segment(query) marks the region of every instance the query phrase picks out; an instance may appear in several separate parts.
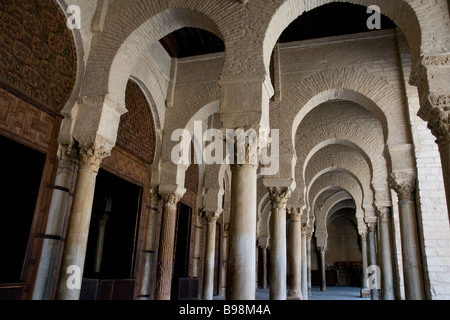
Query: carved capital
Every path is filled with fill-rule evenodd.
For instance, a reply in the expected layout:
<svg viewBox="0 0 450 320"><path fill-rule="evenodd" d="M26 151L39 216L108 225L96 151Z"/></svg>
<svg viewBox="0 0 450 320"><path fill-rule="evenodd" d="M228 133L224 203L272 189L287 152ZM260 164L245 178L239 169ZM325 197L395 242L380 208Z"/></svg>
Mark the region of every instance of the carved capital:
<svg viewBox="0 0 450 320"><path fill-rule="evenodd" d="M237 166L242 165L248 165L259 166L259 156L262 149L267 147L269 143L268 130L250 128L246 130L242 128L236 129L222 129L222 134L226 137L226 141L229 151L232 143L233 145L233 155L227 155L234 158L229 161Z"/></svg>
<svg viewBox="0 0 450 320"><path fill-rule="evenodd" d="M103 147L97 148L81 148L79 152L79 169L87 169L97 173L103 160L103 159L111 155L111 150Z"/></svg>
<svg viewBox="0 0 450 320"><path fill-rule="evenodd" d="M436 143L439 145L447 144L450 143L450 136L449 127L450 129L449 111L444 111L438 107L433 107L429 115L428 126L432 133L436 138ZM447 104L450 104L450 96L445 97Z"/></svg>
<svg viewBox="0 0 450 320"><path fill-rule="evenodd" d="M183 196L179 194L175 193L160 193L162 199L163 199L165 208L166 207L176 207L176 206L182 198Z"/></svg>
<svg viewBox="0 0 450 320"><path fill-rule="evenodd" d="M404 200L414 201L415 199L416 177L415 173L411 172L398 172L392 173L389 177L389 184L391 188L397 193L399 201L406 201Z"/></svg>
<svg viewBox="0 0 450 320"><path fill-rule="evenodd" d="M269 196L272 204L272 208L277 208L281 209L286 208L286 205L289 198L291 194L291 192L289 188L280 188L277 187L273 188L269 188Z"/></svg>
<svg viewBox="0 0 450 320"><path fill-rule="evenodd" d="M58 161L59 163L59 167L64 168L70 169L71 168L76 164L78 163L77 150L77 149L72 147L71 145L63 146L60 145L57 154Z"/></svg>
<svg viewBox="0 0 450 320"><path fill-rule="evenodd" d="M290 221L293 222L300 222L301 220L302 212L301 208L291 208L288 213L289 213Z"/></svg>
<svg viewBox="0 0 450 320"><path fill-rule="evenodd" d="M207 222L208 223L216 223L218 218L219 218L223 210L218 210L220 211L210 212L204 211L203 214L203 216Z"/></svg>
<svg viewBox="0 0 450 320"><path fill-rule="evenodd" d="M98 215L96 217L97 221L100 227L105 227L110 218L110 214L107 212L102 213L104 214Z"/></svg>
<svg viewBox="0 0 450 320"><path fill-rule="evenodd" d="M391 211L389 207L377 207L376 209L378 217L381 223L382 222L387 223L389 220L391 215Z"/></svg>

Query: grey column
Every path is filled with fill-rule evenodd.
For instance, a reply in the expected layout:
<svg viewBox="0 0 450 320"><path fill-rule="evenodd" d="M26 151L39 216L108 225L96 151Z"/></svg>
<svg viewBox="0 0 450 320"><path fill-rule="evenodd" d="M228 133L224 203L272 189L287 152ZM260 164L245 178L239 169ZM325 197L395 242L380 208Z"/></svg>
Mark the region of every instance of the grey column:
<svg viewBox="0 0 450 320"><path fill-rule="evenodd" d="M58 287L57 296L57 300L79 300L81 289L81 282L83 274L92 209L96 178L101 163L104 158L110 155L110 151L100 148L82 148L79 153L79 166L71 211L64 250Z"/></svg>
<svg viewBox="0 0 450 320"><path fill-rule="evenodd" d="M227 296L226 295L227 282L227 267L228 247L229 225L227 222L224 226L223 231L223 241L222 250L223 258L222 262L221 267L220 295L223 297ZM224 213L224 215L228 216L229 215Z"/></svg>
<svg viewBox="0 0 450 320"><path fill-rule="evenodd" d="M367 243L367 232L365 231L361 231L363 232L360 232L361 245L362 259L362 268L361 272L362 276L361 283L362 281L361 296L362 298L369 297L370 295L370 291L367 285L368 281L368 264Z"/></svg>
<svg viewBox="0 0 450 320"><path fill-rule="evenodd" d="M106 225L110 217L110 212L106 211L103 214L97 218L98 224L98 234L95 253L94 268L94 273L98 276L100 275L102 262L104 244L104 240Z"/></svg>
<svg viewBox="0 0 450 320"><path fill-rule="evenodd" d="M320 258L321 267L320 265L321 277L321 285L320 290L324 292L325 290L326 292L326 267L325 258L326 248L320 247L319 246Z"/></svg>
<svg viewBox="0 0 450 320"><path fill-rule="evenodd" d="M369 245L369 262L370 266L374 267L378 266L377 263L376 254L377 256L376 249L376 231L377 223L372 221L369 225L368 239ZM371 296L371 300L379 300L380 296L379 295L379 290L376 285L373 285L371 289L370 287ZM380 277L382 275L378 274L373 275L376 277ZM378 280L376 281L378 284Z"/></svg>
<svg viewBox="0 0 450 320"><path fill-rule="evenodd" d="M391 186L396 192L398 196L398 200L400 227L401 235L403 268L405 291L405 296L406 300L425 300L425 293L422 272L422 266L417 223L415 199L415 178L407 181L391 181Z"/></svg>
<svg viewBox="0 0 450 320"><path fill-rule="evenodd" d="M311 268L311 246L312 236L312 232L308 232L307 235L307 275L308 291L308 295L312 295L312 287Z"/></svg>
<svg viewBox="0 0 450 320"><path fill-rule="evenodd" d="M379 233L381 246L380 250L382 270L382 289L381 293L382 300L394 300L394 282L393 278L392 255L391 245L390 226L390 208L386 207L378 208L379 226Z"/></svg>
<svg viewBox="0 0 450 320"><path fill-rule="evenodd" d="M151 201L151 207L149 213L146 229L146 234L143 252L144 258L143 272L142 273L141 280L140 295L139 296L140 300L149 300L151 295L151 278L153 267L153 262L155 250L155 238L157 219L160 199L157 193L152 194Z"/></svg>
<svg viewBox="0 0 450 320"><path fill-rule="evenodd" d="M307 279L308 269L307 264L308 266L307 259L307 228L303 226L302 230L302 234L301 247L302 247L301 254L301 278L302 290L303 300L308 300L308 283Z"/></svg>
<svg viewBox="0 0 450 320"><path fill-rule="evenodd" d="M56 287L58 279L58 275L57 270L59 262L58 257L63 245L64 224L68 215L68 207L70 188L74 173L75 166L77 162L77 158L70 148L60 147L58 154L58 166L54 189L52 196L44 239L35 283L34 285L32 299L35 300L49 300L53 299L56 293Z"/></svg>
<svg viewBox="0 0 450 320"><path fill-rule="evenodd" d="M300 208L297 208L290 210L289 238L288 257L289 255L289 290L287 300L303 300L302 289L302 275L301 271L302 258L302 254L301 213L302 213Z"/></svg>
<svg viewBox="0 0 450 320"><path fill-rule="evenodd" d="M220 213L213 212L205 213L205 218L207 222L207 228L206 243L204 264L203 279L203 285L202 296L203 300L213 300L214 280L215 249L216 237L216 223Z"/></svg>

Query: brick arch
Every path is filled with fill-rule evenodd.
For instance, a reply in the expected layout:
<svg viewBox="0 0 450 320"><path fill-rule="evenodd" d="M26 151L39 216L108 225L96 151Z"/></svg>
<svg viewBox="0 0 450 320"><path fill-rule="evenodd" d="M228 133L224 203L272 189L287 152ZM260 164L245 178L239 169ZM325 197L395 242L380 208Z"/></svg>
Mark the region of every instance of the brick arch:
<svg viewBox="0 0 450 320"><path fill-rule="evenodd" d="M374 75L365 70L359 70L352 68L333 68L311 75L287 90L288 93L283 104L283 113L290 119L294 119L292 123L291 133L293 138L299 125L306 115L319 105L330 100L343 100L352 102L365 108L371 112L378 120L382 125L384 137L386 143L404 143L407 139L407 124L405 118L401 112L397 112L392 106L402 106L401 93L397 90L383 77Z"/></svg>
<svg viewBox="0 0 450 320"><path fill-rule="evenodd" d="M156 152L156 137L155 122L153 114L151 110L151 106L140 85L135 81L130 79L127 84L125 97L126 107L129 111L121 117L117 137L117 144L126 150L137 156L151 165L154 161Z"/></svg>
<svg viewBox="0 0 450 320"><path fill-rule="evenodd" d="M203 29L213 33L223 39L222 33L216 23L209 15L211 11L206 4L202 4L191 2L180 2L176 4L162 3L153 3L145 4L139 1L132 2L120 0L114 2L109 10L102 37L91 49L90 56L86 69L86 73L81 96L93 97L107 95L114 101L123 105L124 97L124 88L134 66L142 54L153 44L171 32L184 27L190 27Z"/></svg>
<svg viewBox="0 0 450 320"><path fill-rule="evenodd" d="M74 35L71 30L67 28L66 23L67 19L63 10L56 0L38 1L16 1L6 0L0 2L0 11L2 15L0 21L0 28L2 32L0 44L0 84L29 102L46 108L55 112L61 112L71 97L77 79L78 67L78 56Z"/></svg>
<svg viewBox="0 0 450 320"><path fill-rule="evenodd" d="M417 60L421 53L434 48L441 49L440 46L433 43L434 36L433 35L436 31L433 27L428 15L426 11L421 8L422 2L411 0L394 1L388 0L348 0L344 1L330 0L302 1L294 0L285 0L279 7L271 19L265 31L262 52L265 69L268 73L271 55L276 42L284 30L299 16L305 12L329 3L336 2L346 2L363 6L378 5L382 13L395 22L405 35L408 41L412 53L413 61ZM438 12L434 7L429 9ZM449 39L447 36L442 39Z"/></svg>

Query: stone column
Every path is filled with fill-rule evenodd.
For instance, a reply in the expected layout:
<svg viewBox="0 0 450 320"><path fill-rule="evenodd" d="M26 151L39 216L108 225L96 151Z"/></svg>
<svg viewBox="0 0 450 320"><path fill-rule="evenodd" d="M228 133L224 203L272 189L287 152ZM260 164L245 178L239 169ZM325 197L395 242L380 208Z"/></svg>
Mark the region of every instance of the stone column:
<svg viewBox="0 0 450 320"><path fill-rule="evenodd" d="M394 300L394 282L393 278L392 255L391 245L390 224L390 208L386 207L378 208L379 227L380 246L380 251L382 270L382 300Z"/></svg>
<svg viewBox="0 0 450 320"><path fill-rule="evenodd" d="M236 158L231 166L232 177L231 182L231 201L230 220L228 266L227 275L227 300L254 300L256 291L256 272L255 268L256 260L256 231L257 209L257 175L259 148L259 138L255 137L249 137L250 143L246 143L245 135L241 131L234 142L235 152Z"/></svg>
<svg viewBox="0 0 450 320"><path fill-rule="evenodd" d="M151 295L151 278L153 267L153 262L155 250L155 238L157 219L159 207L159 195L156 193L152 194L151 201L151 205L148 218L146 229L146 234L144 246L143 251L144 260L143 265L143 270L141 278L140 294L139 296L140 300L149 300Z"/></svg>
<svg viewBox="0 0 450 320"><path fill-rule="evenodd" d="M96 276L100 276L101 272L102 258L103 254L104 240L106 225L110 217L110 211L105 211L101 216L97 217L98 225L98 234L95 252L94 269L94 273Z"/></svg>
<svg viewBox="0 0 450 320"><path fill-rule="evenodd" d="M308 271L307 266L307 227L303 227L302 230L302 236L301 245L302 249L301 258L301 276L302 290L303 300L308 300L308 288L307 275Z"/></svg>
<svg viewBox="0 0 450 320"><path fill-rule="evenodd" d="M87 244L92 210L96 178L100 165L103 159L110 155L110 149L92 147L87 149L82 147L79 152L79 165L77 178L71 210L62 262L61 271L58 287L57 296L57 300L78 300L80 295L81 287L81 283L84 267Z"/></svg>
<svg viewBox="0 0 450 320"><path fill-rule="evenodd" d="M302 261L302 241L301 220L302 210L299 208L295 208L290 210L289 239L288 255L289 257L289 285L288 300L303 300L302 289L302 281L301 273ZM280 279L280 281L286 281L284 274L284 278ZM271 274L273 269L271 265Z"/></svg>
<svg viewBox="0 0 450 320"><path fill-rule="evenodd" d="M58 268L59 258L58 260L59 253L64 243L64 224L68 215L68 206L70 189L74 173L75 166L77 162L77 158L72 148L60 147L58 154L58 167L52 196L47 223L36 279L34 286L32 300L49 300L53 299L56 292L56 287L58 279L58 274L54 271Z"/></svg>
<svg viewBox="0 0 450 320"><path fill-rule="evenodd" d="M201 217L201 212L199 212L196 216L194 245L194 249L193 264L192 269L193 267L193 277L198 278L200 274L201 265L200 248L202 240L203 228L203 220Z"/></svg>
<svg viewBox="0 0 450 320"><path fill-rule="evenodd" d="M370 266L376 267L377 266L377 262L376 237L376 233L377 223L375 222L369 222L368 225L369 228L368 233L369 258L369 262ZM376 284L370 289L371 295L371 300L379 300L379 289L376 288ZM379 277L382 275L376 274L375 277Z"/></svg>
<svg viewBox="0 0 450 320"><path fill-rule="evenodd" d="M207 224L207 233L206 238L205 257L204 262L203 281L203 285L202 296L203 300L213 300L214 284L214 276L215 254L216 232L216 222L222 212L205 212L205 217Z"/></svg>
<svg viewBox="0 0 450 320"><path fill-rule="evenodd" d="M227 296L226 295L227 281L227 267L228 247L229 225L227 222L224 226L223 231L223 241L222 248L223 260L221 265L221 269L220 278L221 278L220 285L221 283L220 291L220 295L223 297Z"/></svg>
<svg viewBox="0 0 450 320"><path fill-rule="evenodd" d="M361 243L362 261L362 268L361 272L362 276L361 283L362 281L362 286L360 294L362 298L369 297L370 295L370 291L367 285L368 281L368 265L367 244L367 232L365 231L361 231L360 234Z"/></svg>
<svg viewBox="0 0 450 320"><path fill-rule="evenodd" d="M290 194L289 189L283 188L270 188L270 198L272 206L270 220L269 224L270 228L270 263L271 269L269 283L270 281L270 300L286 300L286 283L287 279L286 272L287 263L286 250L286 204ZM299 242L301 239L301 231L299 229L298 232L294 231L294 237L297 237ZM296 276L297 276L295 268L292 272ZM300 267L300 262L295 267ZM297 223L299 228L300 228L300 223ZM295 293L290 296L293 297Z"/></svg>
<svg viewBox="0 0 450 320"><path fill-rule="evenodd" d="M307 236L307 278L308 292L308 296L311 295L312 295L312 282L311 271L311 243L313 234L312 231L308 231Z"/></svg>
<svg viewBox="0 0 450 320"><path fill-rule="evenodd" d="M269 244L269 242L268 237L264 236L263 236L258 239L259 256L258 265L258 287L262 289L266 289L268 285L267 278L268 274L267 261L267 252Z"/></svg>
<svg viewBox="0 0 450 320"><path fill-rule="evenodd" d="M402 252L403 267L405 291L405 296L406 300L425 300L425 293L422 272L421 254L420 249L416 212L415 197L415 179L411 178L407 179L403 179L397 178L393 175L390 182L392 187L398 195L399 217L401 234Z"/></svg>
<svg viewBox="0 0 450 320"><path fill-rule="evenodd" d="M326 267L325 258L326 248L324 247L319 247L318 249L320 253L320 259L321 267L320 265L321 277L321 286L320 290L323 292L326 291Z"/></svg>
<svg viewBox="0 0 450 320"><path fill-rule="evenodd" d="M175 229L177 214L177 205L184 194L185 190L179 190L179 187L175 186L167 188L168 190L162 190L161 185L159 192L164 202L164 207L161 228L161 232L159 244L157 277L155 295L155 300L170 300L171 296L172 272Z"/></svg>

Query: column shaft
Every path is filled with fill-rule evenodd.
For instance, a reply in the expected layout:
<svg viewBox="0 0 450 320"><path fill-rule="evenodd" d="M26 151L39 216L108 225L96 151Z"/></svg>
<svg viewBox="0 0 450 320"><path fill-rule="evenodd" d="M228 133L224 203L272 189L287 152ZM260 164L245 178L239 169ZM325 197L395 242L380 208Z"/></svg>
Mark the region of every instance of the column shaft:
<svg viewBox="0 0 450 320"><path fill-rule="evenodd" d="M256 198L257 166L247 164L245 165L232 165L231 202L229 241L229 246L227 278L227 300L255 300L255 278L256 274L255 270L256 216Z"/></svg>
<svg viewBox="0 0 450 320"><path fill-rule="evenodd" d="M206 217L207 221L207 230L206 243L204 264L203 279L203 289L202 294L203 300L213 300L214 278L215 251L216 233L216 226L217 216L211 217Z"/></svg>
<svg viewBox="0 0 450 320"><path fill-rule="evenodd" d="M394 287L393 274L392 261L391 242L389 220L390 213L389 212L389 208L383 208L379 215L380 239L381 247L380 249L382 269L382 300L394 300Z"/></svg>
<svg viewBox="0 0 450 320"><path fill-rule="evenodd" d="M173 194L161 194L164 201L164 207L161 228L158 257L158 264L156 285L155 296L155 300L170 300L171 296L172 274L173 257L175 229L177 213L177 204L181 198Z"/></svg>
<svg viewBox="0 0 450 320"><path fill-rule="evenodd" d="M288 300L302 300L303 298L302 294L301 271L302 240L301 229L301 214L297 210L299 209L293 209L293 212L290 213L289 236L289 246L288 250L289 258L289 285Z"/></svg>
<svg viewBox="0 0 450 320"><path fill-rule="evenodd" d="M361 283L362 281L361 296L362 298L367 297L370 295L370 291L367 285L368 283L368 264L367 243L367 235L366 233L362 233L360 234L361 240L362 262L362 276Z"/></svg>
<svg viewBox="0 0 450 320"><path fill-rule="evenodd" d="M327 252L323 249L320 249L320 256L321 268L320 266L321 272L321 291L326 291L326 271L325 256L325 252Z"/></svg>
<svg viewBox="0 0 450 320"><path fill-rule="evenodd" d="M307 275L308 291L308 295L311 295L312 293L312 282L311 271L312 273L311 266L311 246L312 234L310 233L308 233L307 238Z"/></svg>
<svg viewBox="0 0 450 320"><path fill-rule="evenodd" d="M302 236L301 245L302 249L301 258L301 274L302 292L303 300L308 300L308 291L307 272L308 274L307 265L307 237L306 230L304 227L302 230Z"/></svg>
<svg viewBox="0 0 450 320"><path fill-rule="evenodd" d="M65 148L61 148L59 158L57 174L48 216L46 231L46 237L43 241L43 245L40 258L36 279L34 286L32 300L51 300L55 294L58 274L54 271L58 268L58 256L63 244L64 223L68 212L69 190L73 178L76 160L76 157L67 155L69 151Z"/></svg>
<svg viewBox="0 0 450 320"><path fill-rule="evenodd" d="M369 249L369 262L370 266L376 267L377 265L376 252L376 237L375 233L376 223L371 223L369 229L368 235ZM370 289L371 295L371 299L374 300L379 300L379 289L376 288L376 284ZM375 277L379 277L382 275L376 274Z"/></svg>
<svg viewBox="0 0 450 320"><path fill-rule="evenodd" d="M83 272L91 217L95 186L97 173L102 159L110 154L102 149L80 150L79 167L74 195L68 227L62 263L57 295L57 300L78 300L80 295L81 286L69 286L68 281L76 280L75 283L77 282L81 284ZM70 274L74 267L78 272ZM72 279L72 275L81 278L81 279Z"/></svg>
<svg viewBox="0 0 450 320"><path fill-rule="evenodd" d="M271 253L270 258L271 271L270 276L270 300L286 300L286 268L287 264L286 253L286 213L285 209L279 208L272 208L270 222L271 236L270 249Z"/></svg>

